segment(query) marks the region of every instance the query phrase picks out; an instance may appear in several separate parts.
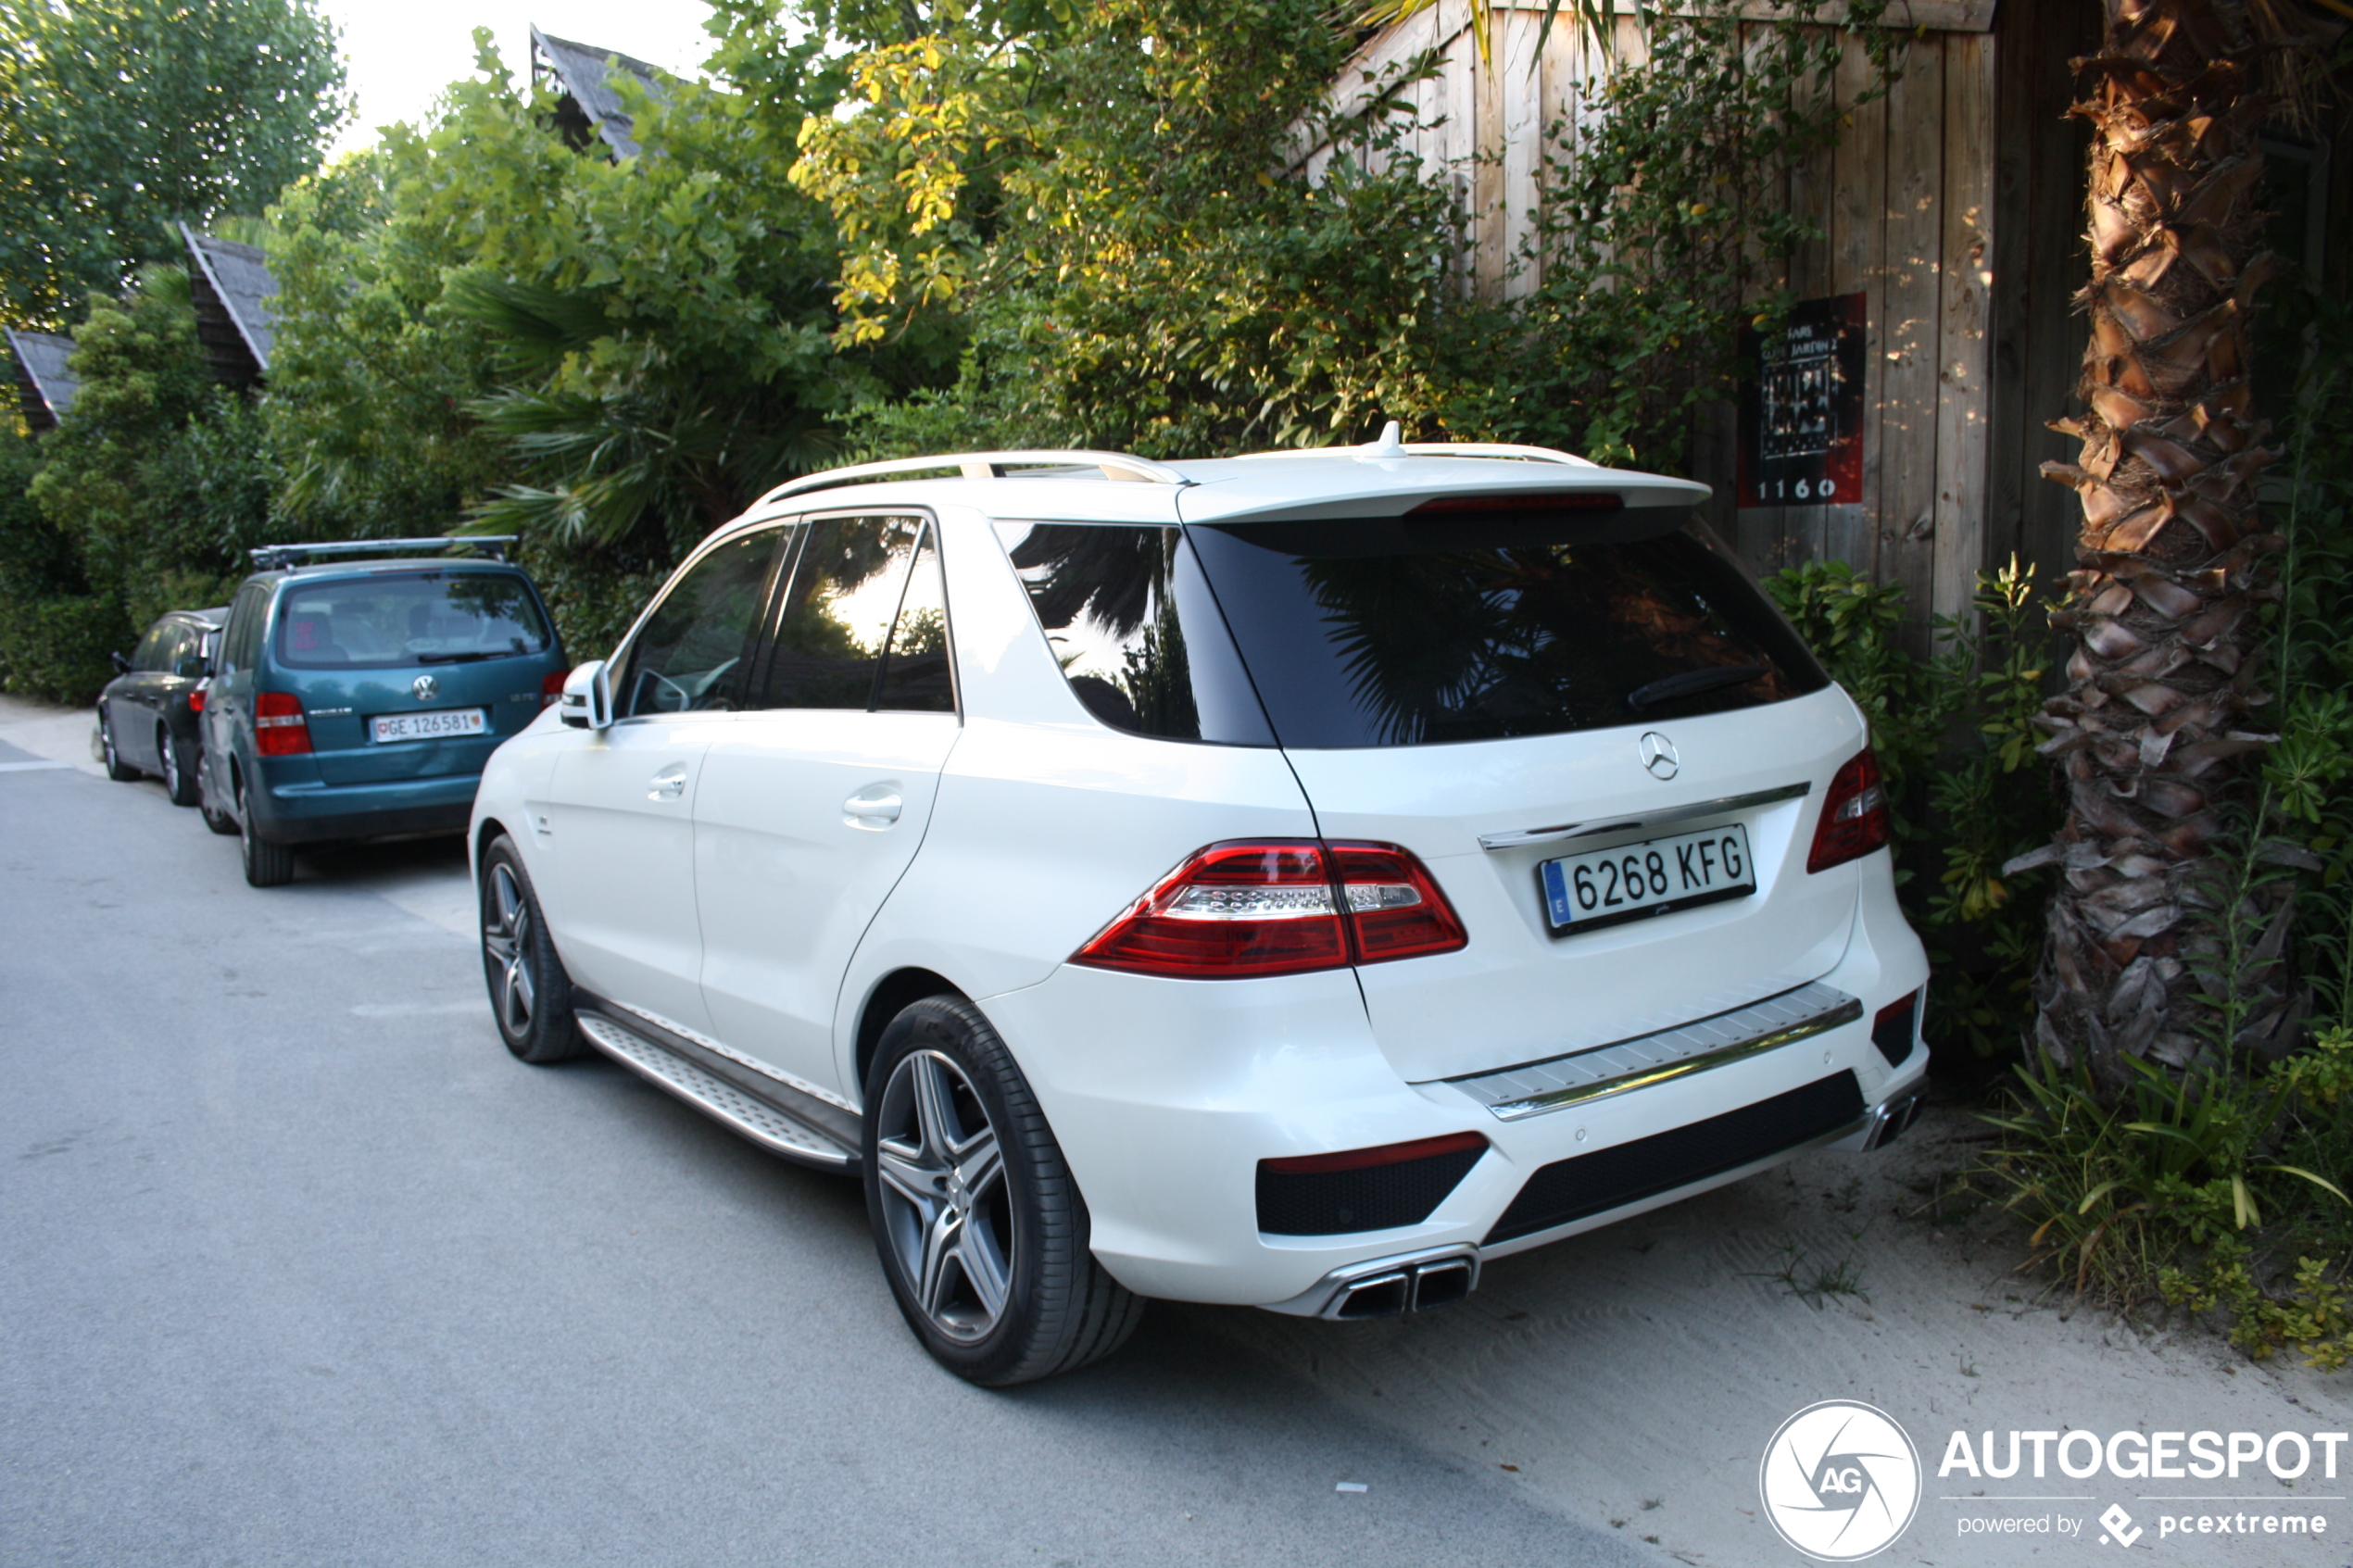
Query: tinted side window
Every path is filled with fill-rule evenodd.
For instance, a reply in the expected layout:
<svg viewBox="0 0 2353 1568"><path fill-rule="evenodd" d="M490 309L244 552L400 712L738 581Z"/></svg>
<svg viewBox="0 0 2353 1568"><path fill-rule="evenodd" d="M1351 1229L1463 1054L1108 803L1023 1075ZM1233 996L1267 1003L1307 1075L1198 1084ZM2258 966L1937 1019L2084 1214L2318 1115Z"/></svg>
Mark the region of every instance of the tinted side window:
<svg viewBox="0 0 2353 1568"><path fill-rule="evenodd" d="M1006 522L996 525L1073 693L1099 720L1114 728L1158 738L1269 746L1275 740L1193 551L1178 528L1119 524L1031 524Z"/></svg>
<svg viewBox="0 0 2353 1568"><path fill-rule="evenodd" d="M874 706L877 675L925 522L920 517L821 518L802 525L803 538L763 660L758 706L769 709L868 709Z"/></svg>
<svg viewBox="0 0 2353 1568"><path fill-rule="evenodd" d="M258 646L261 625L267 608L269 591L267 585L253 585L241 590L234 602L229 622L223 634L222 664L224 671L250 669Z"/></svg>
<svg viewBox="0 0 2353 1568"><path fill-rule="evenodd" d="M633 643L623 675L613 690L616 717L732 709L736 706L741 665L757 630L782 529L767 529L734 539L710 551L669 589Z"/></svg>
<svg viewBox="0 0 2353 1568"><path fill-rule="evenodd" d="M170 634L169 623L159 622L151 627L142 639L131 660L133 671L159 671L168 669Z"/></svg>
<svg viewBox="0 0 2353 1568"><path fill-rule="evenodd" d="M875 706L882 710L953 712L955 709L944 586L934 529L927 526L916 548L887 646Z"/></svg>

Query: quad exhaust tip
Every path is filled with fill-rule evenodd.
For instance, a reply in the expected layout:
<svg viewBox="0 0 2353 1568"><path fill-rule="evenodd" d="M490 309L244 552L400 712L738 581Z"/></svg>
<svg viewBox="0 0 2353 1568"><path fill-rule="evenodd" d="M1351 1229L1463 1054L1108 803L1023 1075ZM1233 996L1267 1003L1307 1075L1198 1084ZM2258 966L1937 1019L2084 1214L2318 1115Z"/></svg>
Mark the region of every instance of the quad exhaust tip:
<svg viewBox="0 0 2353 1568"><path fill-rule="evenodd" d="M1463 1251L1412 1261L1401 1260L1395 1266L1343 1282L1320 1314L1333 1321L1358 1321L1395 1316L1453 1304L1466 1298L1476 1286L1479 1264L1476 1253Z"/></svg>

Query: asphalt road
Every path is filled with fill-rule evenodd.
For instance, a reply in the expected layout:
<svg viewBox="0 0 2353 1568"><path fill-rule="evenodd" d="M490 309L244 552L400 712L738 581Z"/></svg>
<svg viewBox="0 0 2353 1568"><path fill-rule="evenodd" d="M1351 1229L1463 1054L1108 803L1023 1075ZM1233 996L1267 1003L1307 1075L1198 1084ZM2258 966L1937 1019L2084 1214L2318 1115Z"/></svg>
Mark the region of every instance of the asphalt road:
<svg viewBox="0 0 2353 1568"><path fill-rule="evenodd" d="M305 859L292 887L247 889L234 848L149 784L117 785L0 746L0 1563L30 1563L1231 1564L1617 1564L1659 1561L1631 1541L1551 1513L1523 1488L1366 1424L1250 1343L1257 1314L1160 1304L1119 1356L1076 1376L1006 1393L969 1388L928 1361L893 1310L852 1185L783 1164L600 1060L538 1071L511 1060L496 1037L472 940L396 905L377 885L463 872L454 840L387 846Z"/></svg>

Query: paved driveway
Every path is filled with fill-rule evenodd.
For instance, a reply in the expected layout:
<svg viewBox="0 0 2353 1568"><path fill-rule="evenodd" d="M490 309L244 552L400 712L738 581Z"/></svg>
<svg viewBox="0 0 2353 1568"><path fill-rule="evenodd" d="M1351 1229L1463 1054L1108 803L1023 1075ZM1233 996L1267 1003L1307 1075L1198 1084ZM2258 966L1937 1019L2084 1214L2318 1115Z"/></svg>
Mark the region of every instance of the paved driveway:
<svg viewBox="0 0 2353 1568"><path fill-rule="evenodd" d="M855 1187L778 1162L605 1062L530 1070L499 1047L462 917L463 859L452 843L386 847L307 860L294 886L259 893L242 884L234 847L147 784L119 785L4 745L0 753L0 1562L31 1563L1047 1563L1617 1564L1652 1560L1628 1535L1569 1522L1502 1471L1394 1436L1251 1343L1262 1314L1161 1306L1116 1359L1082 1375L1005 1394L974 1390L934 1368L900 1323L875 1261Z"/></svg>

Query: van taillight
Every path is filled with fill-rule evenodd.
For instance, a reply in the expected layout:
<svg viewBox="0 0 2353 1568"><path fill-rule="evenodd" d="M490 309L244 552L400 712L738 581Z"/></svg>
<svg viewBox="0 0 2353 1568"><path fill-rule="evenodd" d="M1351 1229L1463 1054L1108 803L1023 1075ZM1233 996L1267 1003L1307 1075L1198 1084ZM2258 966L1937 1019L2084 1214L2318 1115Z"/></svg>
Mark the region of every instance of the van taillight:
<svg viewBox="0 0 2353 1568"><path fill-rule="evenodd" d="M568 677L566 671L559 671L544 675L541 687L541 705L543 709L558 702Z"/></svg>
<svg viewBox="0 0 2353 1568"><path fill-rule="evenodd" d="M1407 850L1386 845L1285 839L1212 844L1189 858L1074 955L1071 961L1089 966L1180 978L1237 978L1311 972L1451 950L1467 942L1461 923L1421 864ZM1334 869L1343 884L1336 902Z"/></svg>
<svg viewBox="0 0 2353 1568"><path fill-rule="evenodd" d="M255 707L256 746L261 756L280 756L309 753L314 749L300 700L290 693L265 692L258 695Z"/></svg>
<svg viewBox="0 0 2353 1568"><path fill-rule="evenodd" d="M1807 862L1808 872L1818 872L1856 859L1888 845L1891 830L1890 818L1876 757L1868 747L1845 763L1833 778L1824 803Z"/></svg>
<svg viewBox="0 0 2353 1568"><path fill-rule="evenodd" d="M200 714L205 710L207 688L208 683L200 683L187 693L187 705L190 712Z"/></svg>

